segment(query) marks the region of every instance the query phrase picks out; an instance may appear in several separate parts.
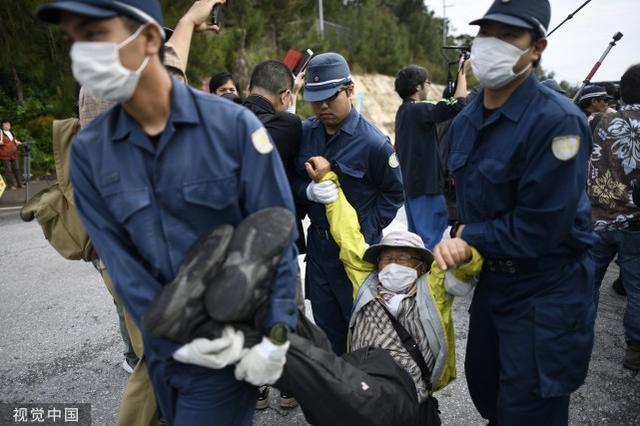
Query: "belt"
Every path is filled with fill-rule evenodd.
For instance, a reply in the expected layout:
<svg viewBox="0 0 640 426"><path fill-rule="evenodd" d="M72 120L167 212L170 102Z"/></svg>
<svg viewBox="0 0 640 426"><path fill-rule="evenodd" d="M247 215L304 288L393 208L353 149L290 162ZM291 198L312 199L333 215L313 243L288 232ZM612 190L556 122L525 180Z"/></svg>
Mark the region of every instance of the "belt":
<svg viewBox="0 0 640 426"><path fill-rule="evenodd" d="M582 258L584 255L578 256L563 256L551 257L529 258L485 258L483 269L492 273L516 275L517 274L530 274L552 270L567 264L572 263Z"/></svg>
<svg viewBox="0 0 640 426"><path fill-rule="evenodd" d="M628 222L628 226L627 230L634 232L640 231L640 219L636 219L638 220L633 220Z"/></svg>

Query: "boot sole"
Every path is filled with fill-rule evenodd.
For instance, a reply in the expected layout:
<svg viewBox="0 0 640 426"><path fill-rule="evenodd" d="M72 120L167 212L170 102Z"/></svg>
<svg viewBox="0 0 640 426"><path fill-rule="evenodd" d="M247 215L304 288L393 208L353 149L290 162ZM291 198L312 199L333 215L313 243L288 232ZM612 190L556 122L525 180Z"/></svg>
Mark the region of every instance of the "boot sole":
<svg viewBox="0 0 640 426"><path fill-rule="evenodd" d="M206 292L205 303L207 311L214 320L220 322L236 322L251 321L256 312L268 298L271 279L288 243L295 224L295 216L285 208L275 207L261 210L247 217L236 229L227 251L227 259L217 274L208 273L206 278L212 282Z"/></svg>
<svg viewBox="0 0 640 426"><path fill-rule="evenodd" d="M143 326L145 330L157 336L181 342L187 342L191 340L193 331L204 322L208 320L202 299L207 287L206 275L210 273L215 274L223 264L229 244L232 238L234 228L230 225L222 225L217 227L191 246L177 275L169 285L165 286L150 305L143 317Z"/></svg>

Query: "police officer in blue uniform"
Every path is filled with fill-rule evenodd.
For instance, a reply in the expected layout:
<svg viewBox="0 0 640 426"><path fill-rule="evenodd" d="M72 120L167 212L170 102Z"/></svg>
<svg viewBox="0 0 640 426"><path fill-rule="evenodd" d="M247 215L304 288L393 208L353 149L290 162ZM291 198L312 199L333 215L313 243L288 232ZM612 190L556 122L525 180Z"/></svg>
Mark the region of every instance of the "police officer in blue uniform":
<svg viewBox="0 0 640 426"><path fill-rule="evenodd" d="M124 0L117 2L97 0L55 2L39 9L38 16L44 21L58 23L74 43L71 49L72 67L76 79L92 94L119 104L97 118L77 135L71 154L71 171L77 209L98 252L111 273L116 291L138 325L147 308L162 288L174 278L188 249L201 236L214 227L223 224L236 225L253 212L272 206L281 206L293 211L293 201L283 166L266 131L255 116L244 107L193 89L171 79L160 61L159 53L162 43L162 15L159 3L154 0ZM181 345L143 332L146 362L163 418L171 425L209 425L214 419L218 424L251 425L257 396L256 383L235 380L232 363L251 358L246 377L258 377L269 360L261 361L259 350L270 346L261 342L244 355L226 353L226 368L204 368L187 357L184 364L173 359ZM296 320L295 287L297 265L294 233L273 282L263 330L266 335L275 327L294 327Z"/></svg>
<svg viewBox="0 0 640 426"><path fill-rule="evenodd" d="M545 35L550 19L549 0L496 0L482 18L470 23L481 26L472 46L471 67L484 89L453 121L450 137L449 167L455 178L460 222L451 232L479 249L485 261L471 307L465 369L471 397L480 414L494 425L567 425L570 394L584 382L592 349L595 314L593 299L593 263L587 253L595 240L590 224L591 212L585 189L587 164L593 142L584 116L571 101L536 81L534 70L547 44ZM456 255L436 249L435 258L442 264Z"/></svg>
<svg viewBox="0 0 640 426"><path fill-rule="evenodd" d="M347 329L353 302L353 290L339 259L339 251L330 234L324 204L334 201L337 196L337 189L332 182L315 183L310 180L305 169L305 162L311 157L322 156L329 160L349 201L357 211L363 235L370 245L380 241L382 229L392 221L403 202L403 186L398 161L388 138L358 113L352 105L354 87L347 62L341 55L334 53L325 53L312 58L308 67L304 95L304 99L310 102L316 116L303 122L303 136L299 154L295 163L296 175L292 180L292 187L297 201L307 206L311 224L308 231L305 284L307 297L311 302L316 323L326 332L336 353L341 354L346 351Z"/></svg>

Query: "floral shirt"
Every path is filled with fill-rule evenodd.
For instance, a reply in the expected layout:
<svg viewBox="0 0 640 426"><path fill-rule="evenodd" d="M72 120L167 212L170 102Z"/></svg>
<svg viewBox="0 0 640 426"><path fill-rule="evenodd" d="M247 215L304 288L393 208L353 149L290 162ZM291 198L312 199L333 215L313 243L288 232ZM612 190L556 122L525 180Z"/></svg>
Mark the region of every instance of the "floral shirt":
<svg viewBox="0 0 640 426"><path fill-rule="evenodd" d="M640 103L621 107L618 112L605 114L595 130L594 135L594 145L591 157L588 185L589 194L592 202L594 227L595 231L622 229L627 228L630 222L640 222L640 208L632 202L632 184L640 185Z"/></svg>

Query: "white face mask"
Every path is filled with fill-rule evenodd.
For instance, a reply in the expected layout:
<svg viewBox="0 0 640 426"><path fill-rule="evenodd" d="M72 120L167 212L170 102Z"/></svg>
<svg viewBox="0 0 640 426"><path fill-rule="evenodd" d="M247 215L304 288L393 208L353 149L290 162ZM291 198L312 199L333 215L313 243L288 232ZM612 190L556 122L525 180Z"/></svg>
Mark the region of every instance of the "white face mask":
<svg viewBox="0 0 640 426"><path fill-rule="evenodd" d="M130 99L135 91L141 74L148 63L148 55L137 70L129 70L120 63L119 50L127 45L137 37L146 26L142 25L137 31L121 43L107 42L75 42L70 51L72 63L72 71L75 78L86 90L94 96L104 100L116 102L124 102Z"/></svg>
<svg viewBox="0 0 640 426"><path fill-rule="evenodd" d="M396 264L397 263L390 263L381 270L378 275L379 280L383 287L388 290L395 293L401 293L406 292L417 279L417 270L413 268Z"/></svg>
<svg viewBox="0 0 640 426"><path fill-rule="evenodd" d="M473 42L471 48L471 66L473 72L484 88L497 89L503 87L528 70L531 65L531 63L516 75L513 69L521 56L528 51L523 50L511 44L494 37L476 37Z"/></svg>

